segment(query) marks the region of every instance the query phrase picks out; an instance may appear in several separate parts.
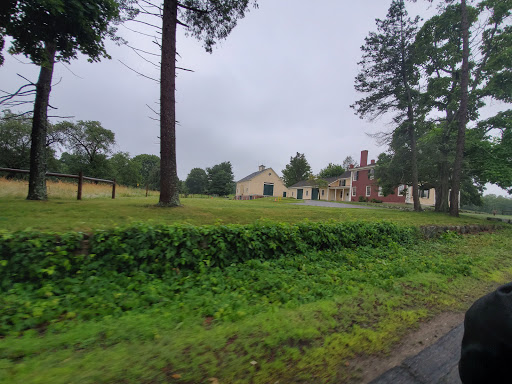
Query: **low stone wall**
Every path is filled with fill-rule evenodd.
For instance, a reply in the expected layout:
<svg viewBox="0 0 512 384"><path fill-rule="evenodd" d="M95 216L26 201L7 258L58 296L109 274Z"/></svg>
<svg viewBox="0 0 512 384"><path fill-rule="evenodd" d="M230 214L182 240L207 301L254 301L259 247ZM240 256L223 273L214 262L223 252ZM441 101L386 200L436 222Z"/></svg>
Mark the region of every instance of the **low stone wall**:
<svg viewBox="0 0 512 384"><path fill-rule="evenodd" d="M425 238L433 238L438 236L449 231L455 232L461 234L466 234L483 232L493 230L501 226L491 224L471 224L473 225L451 226L424 226L420 227L420 231Z"/></svg>

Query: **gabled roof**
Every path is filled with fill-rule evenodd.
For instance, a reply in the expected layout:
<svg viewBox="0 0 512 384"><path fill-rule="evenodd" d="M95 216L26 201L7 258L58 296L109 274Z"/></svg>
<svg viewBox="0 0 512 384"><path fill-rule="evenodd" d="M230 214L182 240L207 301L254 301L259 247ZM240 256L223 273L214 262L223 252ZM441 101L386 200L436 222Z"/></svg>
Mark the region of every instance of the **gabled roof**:
<svg viewBox="0 0 512 384"><path fill-rule="evenodd" d="M248 181L252 179L258 175L267 170L265 169L263 170L254 172L247 176L239 180L237 183Z"/></svg>
<svg viewBox="0 0 512 384"><path fill-rule="evenodd" d="M244 182L251 180L257 176L265 172L269 171L273 171L276 175L279 179L279 177L275 171L271 168L266 168L262 170L254 172L243 178L238 181L237 182L237 183Z"/></svg>

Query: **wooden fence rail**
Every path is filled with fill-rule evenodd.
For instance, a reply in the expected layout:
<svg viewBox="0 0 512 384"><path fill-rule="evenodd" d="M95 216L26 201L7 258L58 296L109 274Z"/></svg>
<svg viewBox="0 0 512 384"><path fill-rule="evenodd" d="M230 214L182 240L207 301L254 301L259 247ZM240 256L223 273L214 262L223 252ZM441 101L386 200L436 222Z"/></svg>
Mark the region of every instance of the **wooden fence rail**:
<svg viewBox="0 0 512 384"><path fill-rule="evenodd" d="M62 174L58 173L46 172L46 176L50 176L62 178L69 178L78 179L77 201L82 199L82 194L83 180L112 184L112 199L115 199L116 189L116 180L109 180L84 176L82 172L77 175ZM17 173L28 174L31 172L28 170L15 169L7 168L0 168L0 172Z"/></svg>

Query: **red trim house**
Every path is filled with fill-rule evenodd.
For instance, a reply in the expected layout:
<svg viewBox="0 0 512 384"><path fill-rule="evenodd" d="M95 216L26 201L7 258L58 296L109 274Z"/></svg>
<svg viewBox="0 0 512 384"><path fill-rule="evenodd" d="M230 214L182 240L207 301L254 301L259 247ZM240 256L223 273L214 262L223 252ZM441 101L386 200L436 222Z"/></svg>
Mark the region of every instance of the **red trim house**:
<svg viewBox="0 0 512 384"><path fill-rule="evenodd" d="M361 197L369 200L376 199L384 202L397 203L405 203L406 201L405 186L400 186L394 190L394 194L392 194L385 196L380 192L380 189L374 178L375 168L375 160L371 160L369 165L368 162L368 150L363 150L361 153L360 165L357 167L350 166L351 176L351 201L355 202L360 201Z"/></svg>

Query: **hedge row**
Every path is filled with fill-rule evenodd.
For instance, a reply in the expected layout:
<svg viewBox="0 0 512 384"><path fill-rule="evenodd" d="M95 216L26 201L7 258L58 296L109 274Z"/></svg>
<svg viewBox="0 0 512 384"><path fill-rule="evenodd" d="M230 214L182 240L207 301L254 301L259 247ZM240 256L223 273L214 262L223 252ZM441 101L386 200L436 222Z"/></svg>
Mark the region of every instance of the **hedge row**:
<svg viewBox="0 0 512 384"><path fill-rule="evenodd" d="M88 249L84 251L84 233L70 233L61 235L33 232L18 232L11 234L2 234L0 238L0 286L5 289L15 282L30 282L39 283L43 280L61 279L83 273L92 274L107 270L130 274L139 271L162 276L176 269L195 270L201 265L222 267L251 259L273 259L292 254L303 254L310 250L333 250L363 246L378 247L392 243L405 244L415 242L419 235L417 228L400 226L388 222L366 223L306 223L299 224L259 223L248 225L220 225L210 226L137 224L132 226L94 233L88 241Z"/></svg>

